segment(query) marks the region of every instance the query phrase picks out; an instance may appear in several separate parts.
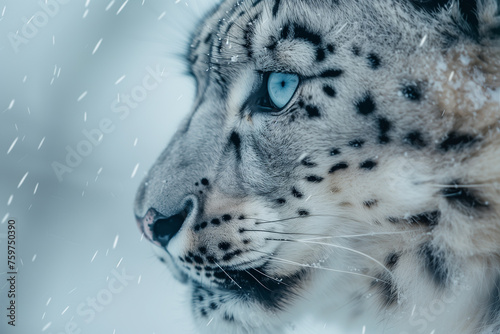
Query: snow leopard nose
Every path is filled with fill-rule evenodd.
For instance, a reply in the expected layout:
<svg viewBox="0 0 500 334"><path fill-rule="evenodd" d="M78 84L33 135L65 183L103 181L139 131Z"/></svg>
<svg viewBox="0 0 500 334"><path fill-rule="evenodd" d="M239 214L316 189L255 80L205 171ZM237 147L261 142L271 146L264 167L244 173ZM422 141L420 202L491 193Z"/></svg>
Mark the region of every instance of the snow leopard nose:
<svg viewBox="0 0 500 334"><path fill-rule="evenodd" d="M166 247L168 243L181 229L184 223L190 215L194 213L195 201L193 198L187 198L184 202L181 210L169 216L164 215L153 208L149 209L144 217L136 217L139 228L150 241L155 244L162 247Z"/></svg>

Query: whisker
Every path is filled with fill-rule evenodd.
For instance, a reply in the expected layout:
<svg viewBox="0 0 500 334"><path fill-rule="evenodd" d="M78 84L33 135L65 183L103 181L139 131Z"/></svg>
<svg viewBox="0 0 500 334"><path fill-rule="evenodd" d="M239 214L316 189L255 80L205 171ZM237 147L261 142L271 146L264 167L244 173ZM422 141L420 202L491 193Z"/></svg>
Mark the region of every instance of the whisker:
<svg viewBox="0 0 500 334"><path fill-rule="evenodd" d="M273 291L268 288L262 283L254 276L249 272L247 271L249 270L245 270L246 273L248 274L253 278L263 287L267 290L269 291Z"/></svg>
<svg viewBox="0 0 500 334"><path fill-rule="evenodd" d="M339 245L328 243L321 242L307 241L301 240L281 239L283 240L278 240L276 241L289 242L295 242L309 244L314 244L327 246L335 248L341 249L352 252L367 258L371 260L382 267L382 268L390 274L391 278L393 278L393 275L391 271L383 264L374 258L364 253L351 248Z"/></svg>
<svg viewBox="0 0 500 334"><path fill-rule="evenodd" d="M226 276L230 278L233 283L237 286L238 286L239 289L243 289L242 288L228 273L216 262L214 263L223 271Z"/></svg>
<svg viewBox="0 0 500 334"><path fill-rule="evenodd" d="M321 237L326 237L322 235L321 234L303 233L295 232L297 233L291 232L282 232L266 230L252 229L242 229L242 231L260 232L271 233L286 235L305 235Z"/></svg>
<svg viewBox="0 0 500 334"><path fill-rule="evenodd" d="M269 278L277 282L286 286L290 286L289 285L285 283L281 280L276 278L274 278L262 272L255 268L250 268L253 270L254 270L260 274Z"/></svg>
<svg viewBox="0 0 500 334"><path fill-rule="evenodd" d="M341 270L330 268L321 267L304 264L293 261L280 258L269 255L267 255L271 258L268 260L283 263L293 264L302 267L310 268L328 271L339 273L342 273L354 275L368 278L383 282L387 284L389 284L389 282L387 282L377 277L372 276L359 273Z"/></svg>

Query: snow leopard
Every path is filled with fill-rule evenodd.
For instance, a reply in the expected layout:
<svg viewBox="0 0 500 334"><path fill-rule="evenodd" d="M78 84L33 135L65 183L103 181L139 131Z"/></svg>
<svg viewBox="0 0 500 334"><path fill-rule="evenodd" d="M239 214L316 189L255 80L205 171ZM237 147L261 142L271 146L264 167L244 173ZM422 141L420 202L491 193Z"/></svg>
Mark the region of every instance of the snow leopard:
<svg viewBox="0 0 500 334"><path fill-rule="evenodd" d="M205 16L188 44L187 63L197 86L191 110L142 182L136 196L134 213L140 230L161 252L161 260L175 277L189 286L192 315L200 333L278 334L306 315L340 324L359 333L500 333L500 2L496 0L224 0ZM160 108L174 112L168 103Z"/></svg>

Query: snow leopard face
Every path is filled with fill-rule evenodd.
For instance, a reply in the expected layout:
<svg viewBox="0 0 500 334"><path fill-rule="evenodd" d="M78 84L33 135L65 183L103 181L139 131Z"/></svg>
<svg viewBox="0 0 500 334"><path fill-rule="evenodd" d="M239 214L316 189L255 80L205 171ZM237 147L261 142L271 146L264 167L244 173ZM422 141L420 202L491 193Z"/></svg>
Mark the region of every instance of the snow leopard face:
<svg viewBox="0 0 500 334"><path fill-rule="evenodd" d="M198 87L192 111L149 172L136 195L135 216L145 236L164 251L163 259L175 275L192 287L193 314L203 333L277 333L304 311L322 310L348 304L361 321L378 317L391 320L384 332L448 332L472 333L493 331L500 322L500 261L499 193L500 167L499 16L496 0L375 0L371 1L227 0L204 20L190 45L188 59ZM417 318L437 300L444 305L440 316ZM334 310L327 315L333 320L337 315Z"/></svg>

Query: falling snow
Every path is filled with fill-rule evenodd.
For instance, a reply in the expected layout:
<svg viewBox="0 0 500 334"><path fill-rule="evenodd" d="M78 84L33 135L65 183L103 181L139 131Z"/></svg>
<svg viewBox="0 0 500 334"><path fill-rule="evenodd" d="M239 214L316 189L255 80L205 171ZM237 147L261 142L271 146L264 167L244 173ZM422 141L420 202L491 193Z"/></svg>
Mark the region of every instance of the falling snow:
<svg viewBox="0 0 500 334"><path fill-rule="evenodd" d="M85 91L78 97L77 102L81 101L86 95L87 95L88 91Z"/></svg>
<svg viewBox="0 0 500 334"><path fill-rule="evenodd" d="M103 38L101 38L97 43L94 48L92 52L92 56L93 55L96 53L100 46L103 40Z"/></svg>
<svg viewBox="0 0 500 334"><path fill-rule="evenodd" d="M17 188L19 189L22 185L27 177L29 173L30 172L26 172L18 184Z"/></svg>
<svg viewBox="0 0 500 334"><path fill-rule="evenodd" d="M19 138L17 136L12 143L7 151L7 154L9 154L12 150L16 144Z"/></svg>
<svg viewBox="0 0 500 334"><path fill-rule="evenodd" d="M131 178L134 178L139 167L139 163L137 163L131 175Z"/></svg>

